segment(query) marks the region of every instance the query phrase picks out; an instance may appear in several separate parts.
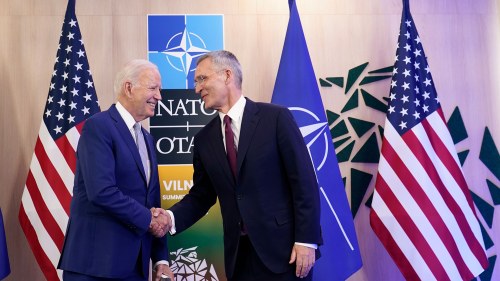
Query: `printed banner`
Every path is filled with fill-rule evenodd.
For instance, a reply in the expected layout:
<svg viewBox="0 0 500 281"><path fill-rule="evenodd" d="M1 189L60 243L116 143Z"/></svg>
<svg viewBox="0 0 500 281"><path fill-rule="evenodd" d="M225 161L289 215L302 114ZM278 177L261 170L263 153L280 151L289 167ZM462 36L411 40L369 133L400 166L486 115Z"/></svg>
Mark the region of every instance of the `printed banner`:
<svg viewBox="0 0 500 281"><path fill-rule="evenodd" d="M223 15L148 15L148 59L159 67L162 78L162 85L164 89L192 89L197 58L205 53L215 50L223 49Z"/></svg>
<svg viewBox="0 0 500 281"><path fill-rule="evenodd" d="M159 67L162 78L162 100L158 104L155 114L150 120L150 131L156 141L156 148L158 159L162 207L167 209L180 200L188 193L193 184L192 154L194 137L217 113L212 110L205 110L203 102L193 89L194 74L197 58L210 51L223 49L223 15L148 15L148 59ZM220 214L220 208L217 203L204 217L188 230L169 238L169 247L172 269L179 280L225 280L223 250L222 220Z"/></svg>

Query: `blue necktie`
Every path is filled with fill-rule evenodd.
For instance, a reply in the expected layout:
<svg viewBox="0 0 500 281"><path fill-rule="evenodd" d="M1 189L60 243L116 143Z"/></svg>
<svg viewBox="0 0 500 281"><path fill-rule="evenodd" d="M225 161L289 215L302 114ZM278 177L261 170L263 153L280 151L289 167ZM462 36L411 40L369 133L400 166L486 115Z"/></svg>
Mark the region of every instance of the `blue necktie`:
<svg viewBox="0 0 500 281"><path fill-rule="evenodd" d="M139 123L135 123L134 126L133 125L136 140L136 144L139 152L142 164L147 178L147 182L149 183L149 176L148 161L148 157L147 148L145 142L144 137L142 133L141 126Z"/></svg>

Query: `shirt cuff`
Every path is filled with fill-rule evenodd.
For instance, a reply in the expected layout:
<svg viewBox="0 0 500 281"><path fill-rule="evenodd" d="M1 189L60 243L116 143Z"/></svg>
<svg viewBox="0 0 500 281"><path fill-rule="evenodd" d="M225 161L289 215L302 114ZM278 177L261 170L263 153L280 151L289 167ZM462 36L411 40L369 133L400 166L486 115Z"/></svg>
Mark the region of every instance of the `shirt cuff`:
<svg viewBox="0 0 500 281"><path fill-rule="evenodd" d="M157 266L161 264L163 264L169 266L169 262L165 260L161 260L157 262L156 262L153 268L154 269L156 269Z"/></svg>
<svg viewBox="0 0 500 281"><path fill-rule="evenodd" d="M173 235L176 233L175 221L175 218L173 212L169 210L166 210L170 216L172 224L172 226L169 232L172 236Z"/></svg>
<svg viewBox="0 0 500 281"><path fill-rule="evenodd" d="M295 242L295 244L308 247L310 248L317 249L318 247L318 245L317 244L303 243L299 242Z"/></svg>

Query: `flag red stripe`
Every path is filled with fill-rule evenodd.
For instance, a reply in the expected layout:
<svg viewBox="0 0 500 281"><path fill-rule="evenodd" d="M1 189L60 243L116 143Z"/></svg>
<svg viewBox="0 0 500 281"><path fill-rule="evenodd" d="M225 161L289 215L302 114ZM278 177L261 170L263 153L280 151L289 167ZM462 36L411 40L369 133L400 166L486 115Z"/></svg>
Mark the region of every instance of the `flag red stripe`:
<svg viewBox="0 0 500 281"><path fill-rule="evenodd" d="M484 250L482 246L475 236L462 209L454 198L448 191L444 184L439 177L436 170L427 154L419 153L415 155L425 168L429 174L432 174L431 178L438 191L441 195L457 221L459 227L469 247L474 254L475 257L482 265L487 264L487 259L484 254ZM460 167L456 165L456 162L450 154L441 139L426 120L422 122L422 123L433 147L436 153L453 177L459 184L462 192L467 185L461 171ZM414 138L411 145L418 146L416 145L421 145L412 131L412 134L406 134L403 138ZM463 279L471 279L475 276L469 276ZM471 201L470 196L463 196ZM473 206L468 202L473 211ZM468 269L467 270L471 274L472 274Z"/></svg>
<svg viewBox="0 0 500 281"><path fill-rule="evenodd" d="M39 161L42 170L50 186L66 212L69 216L71 197L71 195L68 191L63 181L57 171L48 157L42 144L40 138L37 138L37 142L35 146L35 154Z"/></svg>
<svg viewBox="0 0 500 281"><path fill-rule="evenodd" d="M468 242L474 241L480 253L484 251L481 245L477 241L472 230L468 225L467 219L458 203L448 191L448 190L437 174L435 167L430 165L433 161L426 155L417 154L415 155L423 165L426 165L427 171L432 168L431 172L437 176L431 178L438 191L444 199L446 204L453 214L454 214L463 233ZM424 128L436 154L446 167L448 171L459 185L462 192L466 189L467 193L463 195L467 200L472 210L474 210L474 206L471 198L468 194L467 183L466 183L460 168L455 161L440 138L436 133L427 120L421 122ZM420 145L417 139L418 144Z"/></svg>
<svg viewBox="0 0 500 281"><path fill-rule="evenodd" d="M387 141L383 152L384 156L388 161L396 174L397 174L421 209L446 248L460 272L461 276L464 280L469 280L473 278L459 251L452 234L441 216L434 206L432 202L406 165L401 159L396 151L390 145ZM412 150L413 153L425 168L428 175L441 194L450 195L446 192L440 192L445 188L442 183L432 162L428 157L427 153L411 130L403 135L403 139ZM451 197L444 197L444 201L451 201L457 204ZM462 210L457 211L461 213Z"/></svg>
<svg viewBox="0 0 500 281"><path fill-rule="evenodd" d="M428 267L436 278L440 280L449 280L448 275L440 261L423 235L411 217L392 191L382 175L380 175L377 180L376 184L377 192L384 201L394 217L403 229L410 240L423 258ZM388 142L386 142L384 147L388 148L390 146ZM395 164L393 161L394 166L398 166L397 160ZM401 266L397 260L398 267Z"/></svg>
<svg viewBox="0 0 500 281"><path fill-rule="evenodd" d="M38 238L34 229L29 219L26 214L22 203L21 202L19 214L19 218L20 224L24 232L29 243L36 260L40 267L45 277L49 281L58 281L60 280L58 275L56 269L48 257L45 253L39 242Z"/></svg>
<svg viewBox="0 0 500 281"><path fill-rule="evenodd" d="M85 125L86 120L85 120L81 122L77 125L75 127L78 131L81 135L81 133L83 128L84 123Z"/></svg>
<svg viewBox="0 0 500 281"><path fill-rule="evenodd" d="M427 133L433 147L436 152L443 163L447 168L459 185L461 190L464 194L471 209L475 212L474 207L471 196L465 196L469 194L469 190L461 169L442 141L440 137L436 134L434 130L429 123L427 119L422 122L422 125Z"/></svg>
<svg viewBox="0 0 500 281"><path fill-rule="evenodd" d="M56 140L55 142L73 173L74 174L76 170L76 157L75 152L71 144L68 140L66 136L67 135L64 135Z"/></svg>
<svg viewBox="0 0 500 281"><path fill-rule="evenodd" d="M62 251L62 247L64 239L64 235L49 209L47 207L46 203L43 198L38 187L36 182L31 172L29 170L26 182L26 186L28 190L34 206L36 210L36 214L39 218L47 232L50 236L60 251Z"/></svg>
<svg viewBox="0 0 500 281"><path fill-rule="evenodd" d="M410 262L402 251L397 243L393 238L390 232L385 226L378 216L379 215L373 209L370 213L370 223L375 233L378 237L386 249L390 249L388 252L394 261L398 261L397 265L404 277L408 280L417 280L419 279L418 275L412 266Z"/></svg>

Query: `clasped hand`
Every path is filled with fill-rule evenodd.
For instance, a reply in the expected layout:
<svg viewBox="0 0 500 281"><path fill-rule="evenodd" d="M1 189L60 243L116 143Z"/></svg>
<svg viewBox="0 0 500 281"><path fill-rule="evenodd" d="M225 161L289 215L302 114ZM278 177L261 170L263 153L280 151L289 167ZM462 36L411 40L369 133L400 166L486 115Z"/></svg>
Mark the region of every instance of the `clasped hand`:
<svg viewBox="0 0 500 281"><path fill-rule="evenodd" d="M170 230L172 226L172 222L169 214L164 209L160 208L154 208L154 207L150 209L151 211L152 217L151 222L149 228L149 232L151 232L155 237L159 237L160 238L164 236Z"/></svg>

